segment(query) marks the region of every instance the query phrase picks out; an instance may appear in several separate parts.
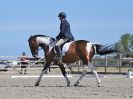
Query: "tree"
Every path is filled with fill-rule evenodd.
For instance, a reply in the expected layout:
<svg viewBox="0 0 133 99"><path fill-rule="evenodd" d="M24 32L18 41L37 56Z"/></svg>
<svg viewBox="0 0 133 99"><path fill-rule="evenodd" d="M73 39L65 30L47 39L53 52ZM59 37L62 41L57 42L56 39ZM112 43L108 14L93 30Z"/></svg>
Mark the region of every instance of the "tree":
<svg viewBox="0 0 133 99"><path fill-rule="evenodd" d="M133 35L130 35L128 46L128 48L129 52L133 53Z"/></svg>
<svg viewBox="0 0 133 99"><path fill-rule="evenodd" d="M123 53L133 53L133 35L128 33L125 33L125 34L121 36L119 41L118 42L118 50Z"/></svg>

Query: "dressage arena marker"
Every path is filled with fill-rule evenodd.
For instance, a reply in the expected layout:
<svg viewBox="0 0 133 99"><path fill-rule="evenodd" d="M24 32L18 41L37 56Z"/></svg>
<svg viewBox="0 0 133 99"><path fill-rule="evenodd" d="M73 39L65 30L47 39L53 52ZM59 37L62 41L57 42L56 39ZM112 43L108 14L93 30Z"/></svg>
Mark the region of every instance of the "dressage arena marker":
<svg viewBox="0 0 133 99"><path fill-rule="evenodd" d="M16 78L38 78L40 76L38 75L14 75L12 76L9 77L13 79ZM61 78L65 76L62 75L44 75L43 78ZM79 77L79 75L75 76L77 75L71 76L73 75L68 75L66 76L70 78L73 77ZM87 75L84 77L88 77L93 78L95 76L91 75ZM100 78L106 78L106 76L104 75L99 75Z"/></svg>
<svg viewBox="0 0 133 99"><path fill-rule="evenodd" d="M38 78L40 76L36 75L22 75L18 76L14 75L15 76L10 76L10 78ZM60 78L65 76L61 75L45 75L41 77L46 78L59 78L60 76ZM67 77L72 77L72 75L67 75Z"/></svg>
<svg viewBox="0 0 133 99"><path fill-rule="evenodd" d="M127 77L129 78L133 78L133 69L128 69Z"/></svg>

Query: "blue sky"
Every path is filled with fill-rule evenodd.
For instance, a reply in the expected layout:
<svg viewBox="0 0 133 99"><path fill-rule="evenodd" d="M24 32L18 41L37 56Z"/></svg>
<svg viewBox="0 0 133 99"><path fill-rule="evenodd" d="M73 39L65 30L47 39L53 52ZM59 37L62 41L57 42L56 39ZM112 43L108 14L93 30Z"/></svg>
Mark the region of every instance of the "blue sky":
<svg viewBox="0 0 133 99"><path fill-rule="evenodd" d="M121 36L125 33L133 33L133 0L0 0L0 56L17 56L21 55L22 51L27 53L27 55L31 56L31 53L29 49L28 43L27 39L31 36L29 35L41 34L48 35L54 37L59 33L59 26L60 22L58 18L58 13L62 11L66 12L67 16L67 20L68 20L71 26L71 30L76 40L81 39L83 39L91 41L92 43L111 44L118 41Z"/></svg>

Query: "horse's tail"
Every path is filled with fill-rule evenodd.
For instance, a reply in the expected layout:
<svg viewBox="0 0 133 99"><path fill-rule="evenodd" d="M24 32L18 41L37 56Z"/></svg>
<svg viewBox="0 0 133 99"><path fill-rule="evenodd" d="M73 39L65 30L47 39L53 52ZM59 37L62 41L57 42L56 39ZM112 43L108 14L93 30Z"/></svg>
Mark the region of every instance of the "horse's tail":
<svg viewBox="0 0 133 99"><path fill-rule="evenodd" d="M114 53L118 52L116 45L116 44L107 45L93 44L92 44L95 50L95 53L100 55L111 54L109 53Z"/></svg>

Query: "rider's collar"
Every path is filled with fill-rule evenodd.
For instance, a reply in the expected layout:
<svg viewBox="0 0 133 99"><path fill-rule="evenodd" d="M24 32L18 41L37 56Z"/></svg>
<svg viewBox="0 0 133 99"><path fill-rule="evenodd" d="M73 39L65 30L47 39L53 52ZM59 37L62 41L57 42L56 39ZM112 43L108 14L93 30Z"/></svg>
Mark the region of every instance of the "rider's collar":
<svg viewBox="0 0 133 99"><path fill-rule="evenodd" d="M62 21L66 20L65 19L65 18L61 20Z"/></svg>

